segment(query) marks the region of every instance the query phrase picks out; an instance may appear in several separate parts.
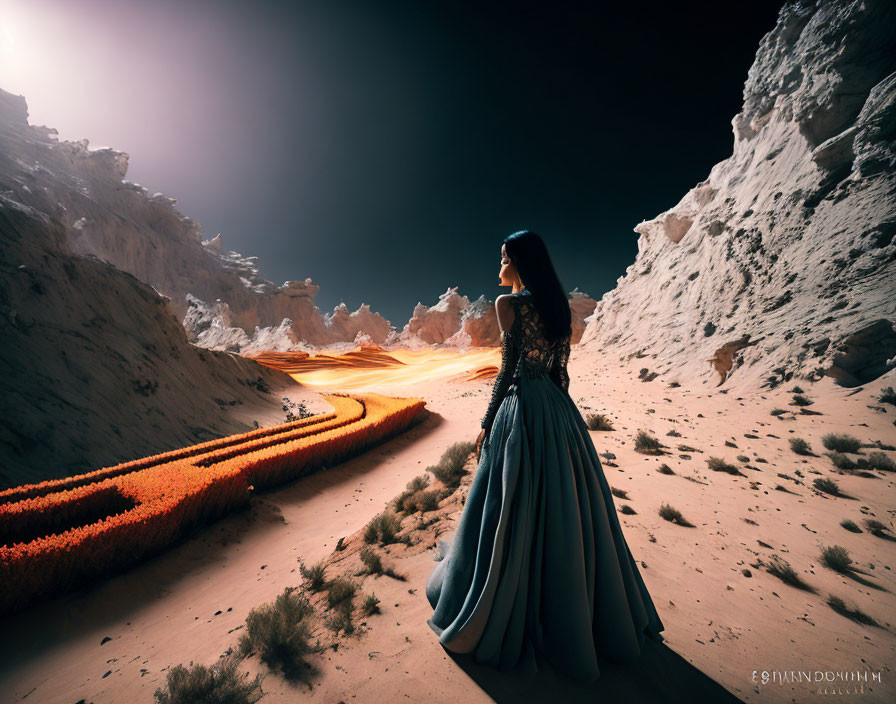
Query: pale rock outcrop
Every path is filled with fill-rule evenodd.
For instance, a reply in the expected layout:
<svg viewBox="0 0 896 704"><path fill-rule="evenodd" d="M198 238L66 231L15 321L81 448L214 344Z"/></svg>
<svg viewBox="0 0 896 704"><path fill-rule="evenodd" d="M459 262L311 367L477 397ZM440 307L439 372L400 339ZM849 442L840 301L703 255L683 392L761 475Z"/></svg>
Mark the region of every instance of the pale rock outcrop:
<svg viewBox="0 0 896 704"><path fill-rule="evenodd" d="M384 340L390 326L387 321L364 306L346 318L338 313L335 326L313 303L318 287L309 280L286 282L280 287L260 276L254 259L223 248L220 233L210 240L202 240L200 225L176 210L176 200L159 193L150 195L146 188L125 179L129 155L112 149L89 150L88 140L57 141L57 130L28 125L24 99L0 90L0 98L6 106L21 100L21 110L4 110L2 128L9 157L9 175L13 189L12 198L44 212L54 211L53 217L62 225L73 253L91 254L144 281L169 298L168 304L180 321L189 313L188 293L202 301L225 301L230 308L230 326L242 328L250 337L255 327L280 327L284 318L290 318L295 336L313 345L352 340L359 329L369 333L375 339Z"/></svg>
<svg viewBox="0 0 896 704"><path fill-rule="evenodd" d="M495 302L487 299L482 295L473 302L458 293L458 287L451 287L441 295L438 303L429 308L419 301L412 316L400 334L390 335L385 342L389 345L421 346L426 344L463 348L473 346L495 346L500 344L500 328L498 324ZM586 294L576 289L569 294L572 319L572 344L578 343L585 328L585 318L593 312L597 303Z"/></svg>
<svg viewBox="0 0 896 704"><path fill-rule="evenodd" d="M598 302L581 342L623 358L644 357L643 365L667 380L748 388L773 386L792 378L818 379L823 373L850 387L875 379L891 369L896 352L896 141L896 4L883 0L861 2L788 3L781 9L776 26L762 39L745 85L743 109L733 118L734 154L719 164L673 208L637 226L639 254L615 287Z"/></svg>
<svg viewBox="0 0 896 704"><path fill-rule="evenodd" d="M64 204L88 198L89 182L58 181L68 159L81 160L83 169L124 170L114 152L86 155L77 147L52 141L46 129L24 127L27 117L25 99L0 91L0 261L3 269L0 323L4 345L0 349L2 416L0 427L0 488L77 474L253 428L252 416L277 412L281 401L271 392L295 385L288 376L240 356L206 350L189 343L183 327L157 289L93 255L72 253L69 239L81 228ZM64 203L56 204L57 190Z"/></svg>

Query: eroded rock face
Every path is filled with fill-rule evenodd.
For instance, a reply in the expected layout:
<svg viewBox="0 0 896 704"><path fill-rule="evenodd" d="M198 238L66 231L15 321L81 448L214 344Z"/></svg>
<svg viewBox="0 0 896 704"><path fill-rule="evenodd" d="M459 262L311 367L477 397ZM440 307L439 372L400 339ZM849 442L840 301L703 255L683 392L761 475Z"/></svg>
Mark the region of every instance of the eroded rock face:
<svg viewBox="0 0 896 704"><path fill-rule="evenodd" d="M0 90L0 127L9 160L6 167L12 199L50 214L60 225L73 253L94 255L148 283L171 300L167 303L179 320L184 320L191 306L188 295L213 307L216 300L226 302L229 310L228 327L242 328L248 340L253 340L255 327L278 329L288 317L295 338L314 346L353 340L359 331L370 335L374 340L383 341L391 329L389 323L365 304L351 314L338 306L331 315L323 315L313 302L319 288L309 279L286 282L281 287L260 277L254 259L223 248L220 234L203 242L199 224L177 211L175 200L124 179L128 165L128 154L110 149L90 150L87 141L57 141L56 130L28 125L24 99Z"/></svg>
<svg viewBox="0 0 896 704"><path fill-rule="evenodd" d="M26 119L25 100L0 91L0 256L4 269L0 316L3 341L0 358L3 371L2 418L0 436L0 489L80 473L250 429L252 414L276 411L281 401L271 392L293 383L288 376L231 353L206 351L190 343L164 297L151 286L93 255L72 253L69 237L77 222L42 187L55 177L43 156L53 153L52 165L70 158L85 160L85 169L124 169L112 153L87 155L67 144L59 145L45 135L47 130L15 131ZM77 202L82 196L75 191L64 198Z"/></svg>
<svg viewBox="0 0 896 704"><path fill-rule="evenodd" d="M581 344L617 351L621 358L648 357L666 380L750 388L772 386L793 377L816 379L827 373L846 386L866 382L891 370L896 352L896 169L896 4L882 0L862 2L787 3L780 12L776 27L763 38L745 84L743 109L733 119L734 147L732 156L720 163L671 209L637 226L639 254L615 287L601 299L589 321Z"/></svg>
<svg viewBox="0 0 896 704"><path fill-rule="evenodd" d="M400 334L388 336L387 344L417 347L426 344L435 344L460 347L479 346L494 346L500 344L500 330L494 301L487 300L483 294L473 302L458 293L458 287L452 287L442 294L438 303L429 308L419 301L412 316ZM577 289L570 293L570 305L572 316L572 344L577 343L585 330L585 319L595 308L596 302L586 294Z"/></svg>

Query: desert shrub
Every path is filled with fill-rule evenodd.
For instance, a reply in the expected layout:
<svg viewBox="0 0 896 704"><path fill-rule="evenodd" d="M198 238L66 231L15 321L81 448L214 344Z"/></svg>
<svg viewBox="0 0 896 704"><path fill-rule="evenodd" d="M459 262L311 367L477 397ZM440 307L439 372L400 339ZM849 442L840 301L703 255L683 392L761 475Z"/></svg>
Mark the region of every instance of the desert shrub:
<svg viewBox="0 0 896 704"><path fill-rule="evenodd" d="M325 625L337 635L340 630L346 635L350 635L356 629L352 620L351 611L347 610L337 610L326 619Z"/></svg>
<svg viewBox="0 0 896 704"><path fill-rule="evenodd" d="M745 476L737 467L726 462L724 459L716 457L709 457L706 461L710 469L714 471L722 471L731 474Z"/></svg>
<svg viewBox="0 0 896 704"><path fill-rule="evenodd" d="M635 450L645 454L661 454L662 451L660 442L654 437L644 430L639 430L635 440Z"/></svg>
<svg viewBox="0 0 896 704"><path fill-rule="evenodd" d="M636 513L634 509L630 506L626 504L625 504L620 507L620 512L627 515L635 515Z"/></svg>
<svg viewBox="0 0 896 704"><path fill-rule="evenodd" d="M441 457L438 464L428 469L446 486L457 486L465 473L463 467L468 457L475 449L475 443L459 442L448 447Z"/></svg>
<svg viewBox="0 0 896 704"><path fill-rule="evenodd" d="M888 527L881 522L875 519L865 519L864 523L870 532L877 537L889 537L883 532L889 530Z"/></svg>
<svg viewBox="0 0 896 704"><path fill-rule="evenodd" d="M790 438L789 443L791 450L796 454L805 456L809 456L813 455L811 448L808 442L801 438Z"/></svg>
<svg viewBox="0 0 896 704"><path fill-rule="evenodd" d="M419 510L424 513L438 509L440 497L440 491L436 490L427 491L421 492L418 504Z"/></svg>
<svg viewBox="0 0 896 704"><path fill-rule="evenodd" d="M842 599L834 595L830 595L827 601L828 605L836 612L861 624L879 626L878 622L872 617L866 614L858 608L852 609L848 608Z"/></svg>
<svg viewBox="0 0 896 704"><path fill-rule="evenodd" d="M401 528L401 523L399 518L394 514L387 512L383 512L372 518L365 528L364 539L366 543L373 543L378 540L385 545L396 541L395 537L397 533Z"/></svg>
<svg viewBox="0 0 896 704"><path fill-rule="evenodd" d="M726 440L724 444L727 447L731 447L736 449L738 446L733 442L729 440Z"/></svg>
<svg viewBox="0 0 896 704"><path fill-rule="evenodd" d="M676 388L681 386L680 382L676 381L670 381L668 385L671 388Z"/></svg>
<svg viewBox="0 0 896 704"><path fill-rule="evenodd" d="M595 413L591 413L586 416L586 422L589 429L597 431L611 431L615 430L610 419L605 414Z"/></svg>
<svg viewBox="0 0 896 704"><path fill-rule="evenodd" d="M343 576L338 576L329 583L328 588L327 602L329 608L340 608L340 610L351 610L352 606L352 600L358 589L358 585L349 579Z"/></svg>
<svg viewBox="0 0 896 704"><path fill-rule="evenodd" d="M816 489L834 496L840 496L839 486L833 480L826 478L816 478L813 483Z"/></svg>
<svg viewBox="0 0 896 704"><path fill-rule="evenodd" d="M306 681L319 670L306 659L311 654L320 652L320 647L310 643L313 634L310 618L314 610L307 598L288 587L273 602L252 609L246 619L245 632L241 637L239 647L243 656L257 650L262 660L272 669L279 670L289 679Z"/></svg>
<svg viewBox="0 0 896 704"><path fill-rule="evenodd" d="M380 599L375 596L375 594L368 594L366 597L362 605L362 611L365 615L369 616L380 612L379 606Z"/></svg>
<svg viewBox="0 0 896 704"><path fill-rule="evenodd" d="M424 474L414 478L406 485L406 489L394 499L395 510L407 514L413 513L417 510L417 499L413 498L428 487L430 483L429 476Z"/></svg>
<svg viewBox="0 0 896 704"><path fill-rule="evenodd" d="M664 474L672 475L676 473L666 464L664 463L660 465L657 471Z"/></svg>
<svg viewBox="0 0 896 704"><path fill-rule="evenodd" d="M862 444L858 439L847 434L840 434L828 433L822 437L822 443L826 449L837 452L846 453L858 453Z"/></svg>
<svg viewBox="0 0 896 704"><path fill-rule="evenodd" d="M805 396L800 394L794 395L791 404L799 406L808 406L815 403Z"/></svg>
<svg viewBox="0 0 896 704"><path fill-rule="evenodd" d="M383 567L381 559L374 549L366 545L361 548L360 557L366 568L368 573L375 574L381 574L383 571Z"/></svg>
<svg viewBox="0 0 896 704"><path fill-rule="evenodd" d="M800 387L799 386L795 386L791 389L791 393L798 394L803 394L804 390Z"/></svg>
<svg viewBox="0 0 896 704"><path fill-rule="evenodd" d="M846 455L839 452L828 452L827 455L831 460L835 467L842 470L853 469L858 466Z"/></svg>
<svg viewBox="0 0 896 704"><path fill-rule="evenodd" d="M773 416L780 416L788 412L784 409L776 408L769 413Z"/></svg>
<svg viewBox="0 0 896 704"><path fill-rule="evenodd" d="M750 458L748 456L742 455L737 455L737 460L745 464L747 464L750 462Z"/></svg>
<svg viewBox="0 0 896 704"><path fill-rule="evenodd" d="M822 563L829 568L841 573L848 573L851 569L852 561L846 548L838 545L824 547L821 553Z"/></svg>
<svg viewBox="0 0 896 704"><path fill-rule="evenodd" d="M679 444L677 448L680 452L703 452L697 448L684 444Z"/></svg>
<svg viewBox="0 0 896 704"><path fill-rule="evenodd" d="M662 503L659 509L659 515L665 520L684 526L692 526L694 525L687 521L677 509L666 503Z"/></svg>
<svg viewBox="0 0 896 704"><path fill-rule="evenodd" d="M313 592L319 592L324 588L326 583L325 576L325 569L323 561L308 568L305 563L301 561L300 568L300 572L307 582L307 588Z"/></svg>
<svg viewBox="0 0 896 704"><path fill-rule="evenodd" d="M627 490L619 489L611 486L611 491L612 495L618 498L625 499L629 499L628 495Z"/></svg>
<svg viewBox="0 0 896 704"><path fill-rule="evenodd" d="M849 531L855 533L861 533L862 531L855 522L849 519L845 519L839 524L844 528Z"/></svg>
<svg viewBox="0 0 896 704"><path fill-rule="evenodd" d="M896 392L893 387L888 387L883 390L879 400L882 403L888 403L896 406Z"/></svg>
<svg viewBox="0 0 896 704"><path fill-rule="evenodd" d="M786 560L776 554L771 557L771 564L766 566L766 571L787 584L808 591L815 592L814 588L807 584Z"/></svg>
<svg viewBox="0 0 896 704"><path fill-rule="evenodd" d="M156 704L184 704L209 703L234 704L255 704L263 695L261 688L262 675L258 675L252 680L248 680L246 675L240 675L239 668L240 657L235 653L229 652L210 667L199 664L187 668L182 665L173 666L167 674L165 689L158 688L154 694Z"/></svg>
<svg viewBox="0 0 896 704"><path fill-rule="evenodd" d="M889 456L880 451L870 452L867 458L868 467L872 469L883 471L896 472L896 463Z"/></svg>

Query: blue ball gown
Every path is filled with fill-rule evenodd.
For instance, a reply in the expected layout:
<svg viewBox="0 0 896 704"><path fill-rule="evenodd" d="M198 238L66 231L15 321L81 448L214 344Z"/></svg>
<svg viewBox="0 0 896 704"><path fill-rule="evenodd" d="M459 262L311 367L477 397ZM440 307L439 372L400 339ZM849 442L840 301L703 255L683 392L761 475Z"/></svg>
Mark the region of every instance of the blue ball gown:
<svg viewBox="0 0 896 704"><path fill-rule="evenodd" d="M471 655L474 661L506 671L518 668L537 672L539 658L576 681L591 683L599 678L598 655L628 665L638 660L647 634L661 642L663 626L623 534L610 489L584 419L568 393L570 336L548 343L531 293L524 289L511 295L515 316L509 330L502 332L502 363L482 426L486 429L477 469L453 540L427 580L426 595L434 611L427 622L447 651Z"/></svg>

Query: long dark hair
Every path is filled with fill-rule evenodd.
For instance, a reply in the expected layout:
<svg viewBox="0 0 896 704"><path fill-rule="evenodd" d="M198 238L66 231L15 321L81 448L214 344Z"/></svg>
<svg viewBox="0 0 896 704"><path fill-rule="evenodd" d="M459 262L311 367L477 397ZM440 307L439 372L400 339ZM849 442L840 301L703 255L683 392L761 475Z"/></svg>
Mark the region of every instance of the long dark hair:
<svg viewBox="0 0 896 704"><path fill-rule="evenodd" d="M567 296L556 272L544 241L537 233L527 230L521 230L506 237L503 241L505 248L525 287L532 295L534 305L544 325L547 339L553 342L571 333L571 314Z"/></svg>

